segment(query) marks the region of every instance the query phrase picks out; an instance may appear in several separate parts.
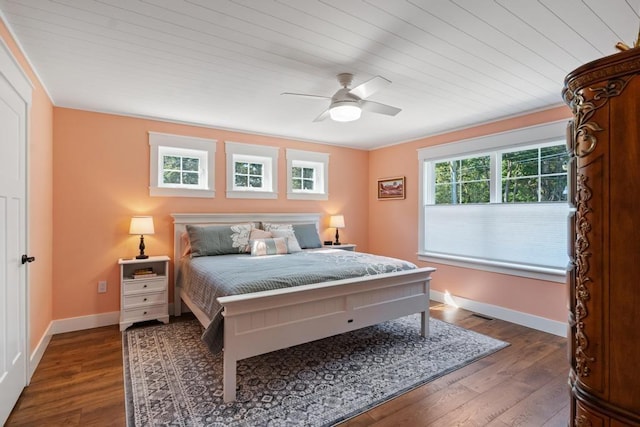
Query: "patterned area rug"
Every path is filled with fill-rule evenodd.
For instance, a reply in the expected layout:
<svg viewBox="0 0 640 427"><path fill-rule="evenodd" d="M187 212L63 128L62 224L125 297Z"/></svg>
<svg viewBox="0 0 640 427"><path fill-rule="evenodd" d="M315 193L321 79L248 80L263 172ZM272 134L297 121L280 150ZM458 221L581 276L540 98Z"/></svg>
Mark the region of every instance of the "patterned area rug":
<svg viewBox="0 0 640 427"><path fill-rule="evenodd" d="M428 338L420 338L419 315L414 315L337 336L238 361L238 401L225 405L222 396L222 355L212 355L200 340L202 328L196 320L179 322L130 330L123 334L124 369L127 419L130 426L330 426L352 417L399 395L505 347L507 343L434 319L430 320L431 333Z"/></svg>

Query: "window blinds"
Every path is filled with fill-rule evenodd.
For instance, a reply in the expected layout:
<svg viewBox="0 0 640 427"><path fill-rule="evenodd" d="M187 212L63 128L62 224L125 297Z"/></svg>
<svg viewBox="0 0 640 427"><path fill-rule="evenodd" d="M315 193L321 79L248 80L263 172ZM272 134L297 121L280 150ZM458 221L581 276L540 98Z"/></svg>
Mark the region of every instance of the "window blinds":
<svg viewBox="0 0 640 427"><path fill-rule="evenodd" d="M424 205L424 249L427 255L492 262L496 264L514 264L538 269L565 270L568 262L567 247L567 220L570 210L567 203L537 203L533 204L491 204L451 205Z"/></svg>

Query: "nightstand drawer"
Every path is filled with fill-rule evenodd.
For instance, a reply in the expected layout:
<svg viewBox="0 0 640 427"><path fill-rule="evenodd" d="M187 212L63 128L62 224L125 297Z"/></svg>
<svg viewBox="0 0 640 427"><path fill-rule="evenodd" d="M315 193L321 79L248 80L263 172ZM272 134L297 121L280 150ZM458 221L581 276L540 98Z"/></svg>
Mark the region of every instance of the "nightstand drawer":
<svg viewBox="0 0 640 427"><path fill-rule="evenodd" d="M157 292L153 293L146 293L130 295L123 296L123 308L127 309L135 307L153 305L166 303L167 298L165 292Z"/></svg>
<svg viewBox="0 0 640 427"><path fill-rule="evenodd" d="M165 304L129 309L122 310L121 315L121 322L132 321L149 320L156 319L161 316L164 316L168 317L168 306L169 305Z"/></svg>
<svg viewBox="0 0 640 427"><path fill-rule="evenodd" d="M166 286L166 277L159 277L152 279L142 279L124 280L123 283L124 287L123 294L137 293L143 291L161 291L165 290Z"/></svg>

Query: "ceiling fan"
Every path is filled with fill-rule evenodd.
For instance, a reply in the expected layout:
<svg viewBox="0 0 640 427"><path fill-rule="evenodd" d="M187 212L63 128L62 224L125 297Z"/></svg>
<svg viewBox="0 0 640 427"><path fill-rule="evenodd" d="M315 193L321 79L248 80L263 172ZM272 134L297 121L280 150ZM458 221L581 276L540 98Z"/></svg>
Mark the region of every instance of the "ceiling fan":
<svg viewBox="0 0 640 427"><path fill-rule="evenodd" d="M324 121L328 116L335 121L345 122L357 120L360 118L362 110L368 111L391 116L397 115L402 109L376 102L365 99L392 82L380 76L379 75L351 89L349 88L353 79L353 74L347 73L342 73L337 75L338 82L343 86L334 95L330 97L318 95L305 94L285 92L281 95L289 95L306 97L316 99L323 99L330 100L330 106L315 118L314 122Z"/></svg>

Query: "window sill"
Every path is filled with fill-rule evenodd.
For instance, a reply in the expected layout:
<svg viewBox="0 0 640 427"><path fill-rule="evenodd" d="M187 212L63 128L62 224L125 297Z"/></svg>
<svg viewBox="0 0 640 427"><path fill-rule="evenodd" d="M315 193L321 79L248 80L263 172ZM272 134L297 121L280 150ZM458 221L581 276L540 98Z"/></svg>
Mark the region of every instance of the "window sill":
<svg viewBox="0 0 640 427"><path fill-rule="evenodd" d="M195 189L174 188L154 187L150 187L149 189L151 197L181 197L204 198L215 198L215 190Z"/></svg>
<svg viewBox="0 0 640 427"><path fill-rule="evenodd" d="M243 199L277 199L279 195L275 192L265 191L233 191L229 190L225 193L227 198Z"/></svg>
<svg viewBox="0 0 640 427"><path fill-rule="evenodd" d="M287 198L291 200L328 200L328 194L324 193L314 193L294 192L287 193Z"/></svg>
<svg viewBox="0 0 640 427"><path fill-rule="evenodd" d="M422 252L417 254L420 261L432 262L459 267L467 268L529 278L561 283L566 283L566 270L549 268L495 261L472 258L450 255L428 252Z"/></svg>

